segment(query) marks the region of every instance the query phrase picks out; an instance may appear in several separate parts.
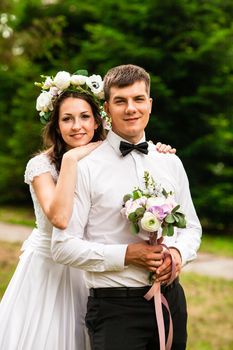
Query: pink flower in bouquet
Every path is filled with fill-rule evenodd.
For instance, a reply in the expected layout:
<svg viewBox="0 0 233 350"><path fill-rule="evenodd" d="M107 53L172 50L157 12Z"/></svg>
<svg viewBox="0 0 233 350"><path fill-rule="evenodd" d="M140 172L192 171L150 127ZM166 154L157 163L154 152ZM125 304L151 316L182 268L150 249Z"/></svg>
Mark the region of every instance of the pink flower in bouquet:
<svg viewBox="0 0 233 350"><path fill-rule="evenodd" d="M146 197L141 197L139 198L134 200L131 198L126 202L124 208L122 210L122 214L123 214L128 218L129 215L137 210L137 209L142 208L145 206L146 202Z"/></svg>
<svg viewBox="0 0 233 350"><path fill-rule="evenodd" d="M166 199L165 202L166 204L169 208L169 212L170 214L172 210L178 205L176 201L175 200L173 195L169 195Z"/></svg>
<svg viewBox="0 0 233 350"><path fill-rule="evenodd" d="M161 221L169 214L171 214L172 210L177 206L177 204L174 199L173 196L168 196L167 198L163 197L148 198L146 206L147 210L148 211L152 213Z"/></svg>
<svg viewBox="0 0 233 350"><path fill-rule="evenodd" d="M153 206L148 209L148 212L150 212L155 216L161 221L166 217L169 212L169 207L165 204L161 206Z"/></svg>

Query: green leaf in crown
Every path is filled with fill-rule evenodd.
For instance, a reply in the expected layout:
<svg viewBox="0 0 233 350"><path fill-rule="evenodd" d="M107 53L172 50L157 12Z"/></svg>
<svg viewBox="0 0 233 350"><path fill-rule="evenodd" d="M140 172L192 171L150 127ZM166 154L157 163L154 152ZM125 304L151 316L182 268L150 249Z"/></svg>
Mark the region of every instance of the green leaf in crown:
<svg viewBox="0 0 233 350"><path fill-rule="evenodd" d="M75 75L79 75L88 76L88 71L86 70L78 70L73 74Z"/></svg>

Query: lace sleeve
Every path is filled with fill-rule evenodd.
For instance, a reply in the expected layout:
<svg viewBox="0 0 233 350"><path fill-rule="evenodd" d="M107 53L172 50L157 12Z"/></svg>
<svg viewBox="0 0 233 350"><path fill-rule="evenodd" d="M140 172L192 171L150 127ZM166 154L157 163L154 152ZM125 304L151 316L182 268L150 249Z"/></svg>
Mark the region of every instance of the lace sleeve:
<svg viewBox="0 0 233 350"><path fill-rule="evenodd" d="M35 177L47 172L50 172L55 181L57 180L58 175L56 171L55 167L50 161L47 155L43 153L36 156L29 160L27 164L24 176L24 182L28 184L29 184L33 181L34 177Z"/></svg>

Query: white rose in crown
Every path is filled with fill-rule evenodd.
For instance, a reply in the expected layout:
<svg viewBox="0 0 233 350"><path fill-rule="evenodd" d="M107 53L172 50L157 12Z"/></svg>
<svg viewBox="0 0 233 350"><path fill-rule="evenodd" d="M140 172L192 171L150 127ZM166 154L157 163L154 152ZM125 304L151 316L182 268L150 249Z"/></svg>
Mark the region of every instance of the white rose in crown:
<svg viewBox="0 0 233 350"><path fill-rule="evenodd" d="M141 225L142 229L150 232L154 232L158 231L161 226L161 222L157 219L157 217L150 212L145 212L141 220Z"/></svg>
<svg viewBox="0 0 233 350"><path fill-rule="evenodd" d="M80 86L80 85L84 85L86 83L87 77L82 75L72 75L70 79L70 83L73 85Z"/></svg>
<svg viewBox="0 0 233 350"><path fill-rule="evenodd" d="M54 79L54 83L59 90L63 90L69 87L70 85L70 73L63 71L61 71L57 73Z"/></svg>
<svg viewBox="0 0 233 350"><path fill-rule="evenodd" d="M100 75L93 75L89 77L88 77L86 81L87 86L88 86L95 95L102 93L103 87L103 83L102 79Z"/></svg>
<svg viewBox="0 0 233 350"><path fill-rule="evenodd" d="M36 107L37 111L45 112L52 111L53 109L52 99L53 97L49 92L45 91L43 91L38 97L36 103Z"/></svg>

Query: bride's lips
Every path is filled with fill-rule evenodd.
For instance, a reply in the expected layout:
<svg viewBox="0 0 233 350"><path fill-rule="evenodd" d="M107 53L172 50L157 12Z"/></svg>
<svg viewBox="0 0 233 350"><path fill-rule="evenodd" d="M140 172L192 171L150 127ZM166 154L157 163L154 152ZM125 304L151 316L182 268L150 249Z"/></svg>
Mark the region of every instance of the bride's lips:
<svg viewBox="0 0 233 350"><path fill-rule="evenodd" d="M77 139L79 139L86 135L85 133L77 133L75 134L71 134L70 137Z"/></svg>

